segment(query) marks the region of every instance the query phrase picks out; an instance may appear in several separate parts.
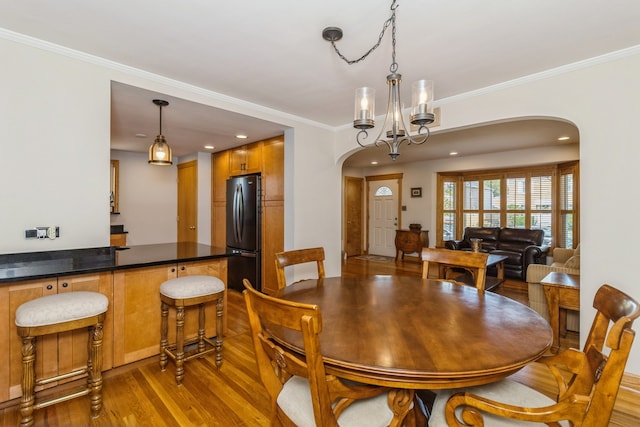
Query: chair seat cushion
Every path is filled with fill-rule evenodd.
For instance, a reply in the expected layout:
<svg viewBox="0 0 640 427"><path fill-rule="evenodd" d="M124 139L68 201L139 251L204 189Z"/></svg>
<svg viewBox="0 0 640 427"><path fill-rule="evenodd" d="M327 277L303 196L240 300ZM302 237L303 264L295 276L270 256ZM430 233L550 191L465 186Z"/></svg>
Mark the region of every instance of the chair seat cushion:
<svg viewBox="0 0 640 427"><path fill-rule="evenodd" d="M160 289L160 293L170 298L178 299L198 297L213 294L224 291L225 287L224 282L219 278L211 276L196 275L194 276L186 276L168 280L161 284Z"/></svg>
<svg viewBox="0 0 640 427"><path fill-rule="evenodd" d="M56 324L91 317L106 312L108 308L108 300L106 296L100 293L83 291L74 291L41 297L27 302L19 306L16 312L15 324L20 327L35 327Z"/></svg>
<svg viewBox="0 0 640 427"><path fill-rule="evenodd" d="M316 427L309 384L306 378L294 376L285 383L278 397L277 402L282 411L299 427ZM344 410L338 420L340 427L357 426L366 426L370 427L381 426L388 426L392 420L393 414L387 403L387 392L378 396L357 401Z"/></svg>
<svg viewBox="0 0 640 427"><path fill-rule="evenodd" d="M445 407L447 402L452 395L458 392L466 392L484 397L497 402L530 408L543 407L556 404L555 401L531 388L512 380L506 379L495 383L463 389L458 389L442 390L438 391L436 396L428 423L429 427L446 427L447 423L445 417ZM485 426L497 427L518 426L546 426L546 424L525 422L496 416L489 414L484 415ZM566 421L561 421L560 425L568 427L570 424ZM456 413L459 417L461 413L461 407L456 409Z"/></svg>

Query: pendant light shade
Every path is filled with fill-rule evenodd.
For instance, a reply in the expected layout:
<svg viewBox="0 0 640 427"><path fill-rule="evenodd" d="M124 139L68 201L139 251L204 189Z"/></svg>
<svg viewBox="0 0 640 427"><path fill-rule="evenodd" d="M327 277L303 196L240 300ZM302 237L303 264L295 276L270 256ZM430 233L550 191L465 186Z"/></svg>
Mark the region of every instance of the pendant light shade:
<svg viewBox="0 0 640 427"><path fill-rule="evenodd" d="M152 165L158 165L165 166L172 165L172 151L165 138L162 134L162 107L169 106L168 102L164 100L154 99L153 103L159 106L160 113L159 114L159 133L154 142L149 149L149 158L148 163Z"/></svg>

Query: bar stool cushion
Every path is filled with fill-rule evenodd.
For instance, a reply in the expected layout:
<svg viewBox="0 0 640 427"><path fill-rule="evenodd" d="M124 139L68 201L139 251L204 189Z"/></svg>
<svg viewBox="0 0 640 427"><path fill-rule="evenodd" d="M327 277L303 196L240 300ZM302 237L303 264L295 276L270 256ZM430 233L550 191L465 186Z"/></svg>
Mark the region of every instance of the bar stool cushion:
<svg viewBox="0 0 640 427"><path fill-rule="evenodd" d="M16 312L15 324L20 327L35 327L62 323L82 319L100 314L106 312L108 308L108 298L101 293L84 291L74 291L41 297L27 302L19 306Z"/></svg>
<svg viewBox="0 0 640 427"><path fill-rule="evenodd" d="M175 299L182 299L191 298L214 294L224 291L225 287L224 283L221 279L211 276L198 275L194 276L187 276L168 280L161 284L160 289L160 293L167 297Z"/></svg>

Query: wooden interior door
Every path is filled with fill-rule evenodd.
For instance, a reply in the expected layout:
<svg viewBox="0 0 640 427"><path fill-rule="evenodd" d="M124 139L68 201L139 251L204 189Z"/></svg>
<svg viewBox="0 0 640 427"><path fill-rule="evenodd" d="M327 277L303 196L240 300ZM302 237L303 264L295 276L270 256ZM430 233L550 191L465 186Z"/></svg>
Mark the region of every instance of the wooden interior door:
<svg viewBox="0 0 640 427"><path fill-rule="evenodd" d="M197 161L191 161L178 165L178 198L177 229L178 242L198 242L197 217Z"/></svg>
<svg viewBox="0 0 640 427"><path fill-rule="evenodd" d="M344 188L344 204L345 208L344 217L344 250L347 257L361 255L363 246L363 222L364 182L362 178L352 177L345 177Z"/></svg>

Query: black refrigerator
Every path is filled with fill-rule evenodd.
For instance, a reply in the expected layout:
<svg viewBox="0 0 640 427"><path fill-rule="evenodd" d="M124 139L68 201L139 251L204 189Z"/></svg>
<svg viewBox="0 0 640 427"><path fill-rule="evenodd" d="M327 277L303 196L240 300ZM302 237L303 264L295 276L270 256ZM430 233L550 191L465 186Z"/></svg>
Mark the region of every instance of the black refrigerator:
<svg viewBox="0 0 640 427"><path fill-rule="evenodd" d="M246 277L257 290L261 290L261 178L259 174L234 177L227 180L226 197L226 240L227 252L234 254L228 258L228 288L240 291L245 290L242 281Z"/></svg>

